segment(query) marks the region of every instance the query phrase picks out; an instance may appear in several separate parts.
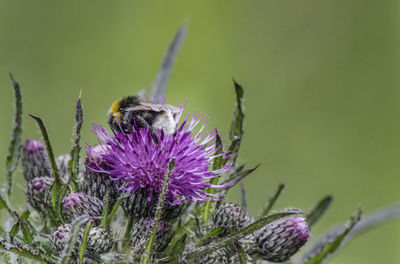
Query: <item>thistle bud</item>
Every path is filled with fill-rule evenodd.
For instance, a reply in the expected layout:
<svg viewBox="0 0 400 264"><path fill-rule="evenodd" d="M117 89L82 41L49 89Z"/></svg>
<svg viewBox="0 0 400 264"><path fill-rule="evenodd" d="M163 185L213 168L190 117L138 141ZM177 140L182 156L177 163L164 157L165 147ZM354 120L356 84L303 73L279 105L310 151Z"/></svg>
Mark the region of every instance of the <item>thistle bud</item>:
<svg viewBox="0 0 400 264"><path fill-rule="evenodd" d="M87 241L86 248L85 257L91 258L91 256L97 259L100 255L107 252L111 249L112 243L111 239L107 231L99 227L95 227L90 230ZM54 230L51 241L54 250L60 255L61 253L68 245L72 235L72 231L73 227L71 223L61 225L61 226ZM72 249L71 254L71 259L74 259L78 257L80 246L83 240L84 231L83 227L79 232L78 237L75 244Z"/></svg>
<svg viewBox="0 0 400 264"><path fill-rule="evenodd" d="M51 206L51 188L54 181L54 178L48 177L37 177L30 180L27 187L27 200L30 205L35 209L42 212L46 212L44 211Z"/></svg>
<svg viewBox="0 0 400 264"><path fill-rule="evenodd" d="M97 169L97 167L107 167L106 163L102 161L101 154L106 151L99 145L92 148L91 151L87 151L86 155L86 159L85 163L86 167L85 173L81 174L80 177L81 177L79 181L80 189L87 194L96 197L102 201L106 196L107 192L109 193L109 207L112 207L115 203L120 195L120 193L117 188L117 182L109 179L109 175L105 173L99 172L91 169Z"/></svg>
<svg viewBox="0 0 400 264"><path fill-rule="evenodd" d="M123 200L122 207L128 215L133 216L138 219L145 218L154 217L158 201L158 197L154 195L151 200L148 199L149 195L145 189L139 189L130 194L127 198ZM184 200L179 204L175 205L165 204L163 209L162 218L164 220L170 220L178 217L184 213L190 205L190 201Z"/></svg>
<svg viewBox="0 0 400 264"><path fill-rule="evenodd" d="M285 218L279 219L267 225L256 233L256 240L257 248L256 250L264 260L275 262L284 262L290 259L307 241L310 236L310 231L307 223L303 217L291 217L289 218Z"/></svg>
<svg viewBox="0 0 400 264"><path fill-rule="evenodd" d="M105 229L99 227L95 227L90 230L88 238L87 247L87 251L89 256L95 256L97 259L99 255L106 253L111 249L112 245L112 241L109 234Z"/></svg>
<svg viewBox="0 0 400 264"><path fill-rule="evenodd" d="M234 261L238 259L236 258L235 257L235 251L233 247L234 246L229 246L222 248L205 255L201 256L196 263L201 264L216 264L214 263L223 264L227 264L238 263Z"/></svg>
<svg viewBox="0 0 400 264"><path fill-rule="evenodd" d="M231 264L241 264L239 257L239 255L236 251L235 254L230 258L228 263ZM255 263L253 258L251 257L252 256L246 253L246 264L251 264Z"/></svg>
<svg viewBox="0 0 400 264"><path fill-rule="evenodd" d="M141 256L144 251L147 241L149 237L153 232L154 218L142 218L134 225L131 231L131 238L132 252L137 256ZM158 229L156 235L155 243L154 248L156 251L162 248L165 244L168 235L169 229L168 225L164 221L160 220L159 222Z"/></svg>
<svg viewBox="0 0 400 264"><path fill-rule="evenodd" d="M218 227L222 227L230 231L238 231L251 224L253 219L248 215L246 211L241 208L237 205L232 203L227 203L220 206L215 213L213 217L214 224Z"/></svg>
<svg viewBox="0 0 400 264"><path fill-rule="evenodd" d="M51 175L50 165L46 151L43 144L40 140L35 140L27 139L23 148L22 163L23 170L23 174L27 182L31 180L36 177L49 176Z"/></svg>
<svg viewBox="0 0 400 264"><path fill-rule="evenodd" d="M83 215L87 215L95 217L101 217L103 212L103 202L97 198L93 196L87 195L88 194L77 192L79 193L74 193L69 195L62 200L63 215L67 221L73 221L77 217Z"/></svg>

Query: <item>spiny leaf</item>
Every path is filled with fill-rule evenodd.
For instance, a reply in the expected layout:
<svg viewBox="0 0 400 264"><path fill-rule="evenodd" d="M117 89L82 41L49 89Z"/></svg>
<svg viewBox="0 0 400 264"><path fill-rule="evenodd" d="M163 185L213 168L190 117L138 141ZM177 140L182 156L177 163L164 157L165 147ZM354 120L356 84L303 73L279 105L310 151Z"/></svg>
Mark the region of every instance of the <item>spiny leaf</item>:
<svg viewBox="0 0 400 264"><path fill-rule="evenodd" d="M284 212L282 213L278 213L267 216L256 221L252 224L245 228L239 231L210 244L206 246L199 247L187 255L187 260L193 260L202 256L208 254L221 248L229 245L265 226L268 224L281 218L297 214L294 212Z"/></svg>
<svg viewBox="0 0 400 264"><path fill-rule="evenodd" d="M37 123L41 131L46 148L51 167L52 169L53 175L56 181L61 182L62 182L55 159L55 158L52 146L49 138L47 129L42 119L39 117L29 114L29 116L33 118Z"/></svg>
<svg viewBox="0 0 400 264"><path fill-rule="evenodd" d="M230 189L235 186L239 183L246 177L255 171L261 164L257 164L256 166L250 169L243 171L242 170L232 173L229 178L222 183L223 184L233 183L233 184L223 189L225 193Z"/></svg>
<svg viewBox="0 0 400 264"><path fill-rule="evenodd" d="M221 168L223 165L223 156L222 158L223 148L222 141L219 135L217 133L216 137L215 150L216 148L215 156L216 156L213 161L213 170L217 170ZM204 202L202 214L202 219L205 224L208 222L209 214L210 214L211 206L213 201L212 200L208 200ZM210 185L214 185L218 184L219 177L215 177L210 180ZM216 189L212 187L207 188L207 193L211 194L215 194L216 193Z"/></svg>
<svg viewBox="0 0 400 264"><path fill-rule="evenodd" d="M231 144L229 150L231 154L229 161L235 164L239 151L242 138L244 133L243 126L244 117L243 104L243 100L244 91L241 85L233 79L234 83L236 96L236 106L233 120L231 124L230 135Z"/></svg>
<svg viewBox="0 0 400 264"><path fill-rule="evenodd" d="M83 259L87 244L90 231L93 225L93 223L92 222L88 222L86 225L84 232L84 233L81 246L80 247L79 263L82 264L83 264Z"/></svg>
<svg viewBox="0 0 400 264"><path fill-rule="evenodd" d="M358 235L391 219L395 218L400 217L400 204L398 204L380 210L366 217L359 222L352 230L348 236L346 237L346 241L357 235Z"/></svg>
<svg viewBox="0 0 400 264"><path fill-rule="evenodd" d="M19 84L14 78L10 72L10 77L14 87L15 103L14 126L11 139L8 153L6 159L6 164L7 184L6 189L7 187L7 192L8 198L11 194L12 182L12 178L13 174L17 167L21 155L21 151L22 143L21 145L22 125L22 98Z"/></svg>
<svg viewBox="0 0 400 264"><path fill-rule="evenodd" d="M269 200L268 204L264 210L261 216L265 216L268 215L271 210L275 204L277 200L281 194L285 186L286 185L282 183L280 184L279 184L277 189L273 196L269 198Z"/></svg>
<svg viewBox="0 0 400 264"><path fill-rule="evenodd" d="M318 203L307 215L306 220L311 228L322 216L329 207L332 202L333 198L331 195L328 195L318 202Z"/></svg>
<svg viewBox="0 0 400 264"><path fill-rule="evenodd" d="M21 246L21 245L9 243L5 238L0 237L0 249L4 250L8 252L11 252L18 255L37 262L47 264L55 264L55 261L53 257L47 256L46 255L42 253L39 255L35 253L30 249L26 247Z"/></svg>
<svg viewBox="0 0 400 264"><path fill-rule="evenodd" d="M146 264L150 263L150 260L153 253L154 243L155 241L160 219L161 219L162 213L164 206L166 194L170 178L170 176L175 166L175 161L173 158L169 163L169 167L168 171L164 177L164 181L160 195L158 201L155 214L153 227L152 229L152 233L147 241L145 251L141 258L141 262L142 264Z"/></svg>
<svg viewBox="0 0 400 264"><path fill-rule="evenodd" d="M77 181L77 177L79 173L79 158L80 158L79 154L81 149L80 144L81 134L81 130L83 122L83 114L81 101L80 97L79 97L76 104L75 111L75 132L74 130L75 137L74 144L72 148L70 153L71 159L69 162L69 167L68 169L70 174L70 178L69 181L72 182L73 190L77 190L78 186Z"/></svg>
<svg viewBox="0 0 400 264"><path fill-rule="evenodd" d="M361 217L362 211L361 207L359 207L358 211L352 216L349 223L345 226L339 227L329 231L323 238L314 245L311 248L303 257L300 263L307 264L318 264L323 262L332 254L336 252L340 247L345 238L359 221Z"/></svg>
<svg viewBox="0 0 400 264"><path fill-rule="evenodd" d="M46 148L49 159L51 166L53 175L55 179L51 189L51 201L53 209L57 216L59 224L62 222L61 207L61 201L64 194L66 188L63 188L63 183L59 173L54 154L49 138L47 129L42 119L39 117L29 114L37 123L41 131Z"/></svg>
<svg viewBox="0 0 400 264"><path fill-rule="evenodd" d="M165 54L160 68L155 81L153 85L152 93L155 98L157 103L161 102L165 99L167 82L174 62L177 54L181 45L186 34L187 28L186 24L183 24L178 30L174 38Z"/></svg>

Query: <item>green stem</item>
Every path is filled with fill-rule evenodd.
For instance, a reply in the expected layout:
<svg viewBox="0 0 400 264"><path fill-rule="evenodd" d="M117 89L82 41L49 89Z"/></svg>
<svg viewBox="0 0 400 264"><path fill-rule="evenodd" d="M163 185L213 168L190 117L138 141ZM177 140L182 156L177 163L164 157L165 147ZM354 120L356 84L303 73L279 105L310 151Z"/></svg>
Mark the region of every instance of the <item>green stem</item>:
<svg viewBox="0 0 400 264"><path fill-rule="evenodd" d="M134 217L133 216L129 216L129 218L127 226L125 231L124 238L123 246L124 248L128 246L129 245L130 235L131 230L133 226L134 221Z"/></svg>
<svg viewBox="0 0 400 264"><path fill-rule="evenodd" d="M165 200L165 198L168 186L171 173L175 165L174 160L175 159L172 159L169 164L169 168L168 172L165 176L163 185L161 193L159 197L155 214L154 223L152 231L152 233L149 238L147 242L144 254L142 255L141 262L143 264L149 264L150 262L150 257L152 254L153 249L156 236L158 230L159 222L161 218Z"/></svg>

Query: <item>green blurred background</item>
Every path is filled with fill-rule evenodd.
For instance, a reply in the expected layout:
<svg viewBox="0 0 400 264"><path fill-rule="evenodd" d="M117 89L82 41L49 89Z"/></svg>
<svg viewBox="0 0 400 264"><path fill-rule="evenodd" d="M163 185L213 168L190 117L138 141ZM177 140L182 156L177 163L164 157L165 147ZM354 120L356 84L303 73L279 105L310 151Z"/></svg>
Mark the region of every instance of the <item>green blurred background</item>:
<svg viewBox="0 0 400 264"><path fill-rule="evenodd" d="M172 72L167 95L169 104L178 104L188 99L188 110L199 109L211 117L210 126L218 126L227 136L234 106L232 76L241 82L245 89L246 103L245 137L240 160L251 166L261 163L261 168L245 181L251 213L257 214L281 181L288 185L279 202L279 207L294 206L306 210L327 193L333 194L335 199L332 207L314 230L314 239L333 224L345 221L361 202L367 213L399 200L400 150L399 35L399 1L352 0L334 1L265 1L136 1L36 1L0 0L0 67L1 103L0 156L5 158L10 137L12 120L12 91L7 72L12 71L23 88L24 104L24 138L40 136L35 123L25 114L30 113L44 117L57 155L70 150L75 101L81 89L85 122L83 137L85 142L94 143L95 139L90 130L92 120L105 124L107 111L113 100L151 86L165 51L176 30L183 21L188 21L189 30ZM396 220L357 238L328 263L400 263L400 221ZM14 203L24 206L22 189L25 185L20 170L16 176ZM237 189L228 197L236 202L241 198ZM0 170L5 171L4 162L0 162Z"/></svg>

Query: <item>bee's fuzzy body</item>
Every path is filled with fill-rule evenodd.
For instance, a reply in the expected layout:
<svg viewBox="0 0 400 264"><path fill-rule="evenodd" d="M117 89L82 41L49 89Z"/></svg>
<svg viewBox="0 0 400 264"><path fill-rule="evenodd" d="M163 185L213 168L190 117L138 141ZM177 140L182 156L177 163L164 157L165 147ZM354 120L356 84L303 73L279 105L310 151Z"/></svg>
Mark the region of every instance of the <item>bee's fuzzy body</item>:
<svg viewBox="0 0 400 264"><path fill-rule="evenodd" d="M111 107L108 114L110 128L116 133L118 132L129 133L132 131L132 126L143 128L149 127L153 137L158 144L158 140L155 136L153 130L163 130L165 135L175 134L177 125L173 116L173 114L179 112L178 108L171 105L147 103L143 102L139 96L128 96L114 102Z"/></svg>

